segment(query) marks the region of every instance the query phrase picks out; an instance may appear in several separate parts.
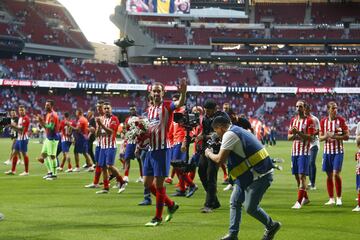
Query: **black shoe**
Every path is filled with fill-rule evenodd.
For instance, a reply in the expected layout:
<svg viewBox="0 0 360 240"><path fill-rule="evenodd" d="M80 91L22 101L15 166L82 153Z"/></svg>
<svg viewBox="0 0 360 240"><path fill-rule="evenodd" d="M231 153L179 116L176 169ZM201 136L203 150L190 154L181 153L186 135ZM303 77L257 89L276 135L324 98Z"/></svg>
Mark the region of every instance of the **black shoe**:
<svg viewBox="0 0 360 240"><path fill-rule="evenodd" d="M228 234L224 236L219 240L238 240L238 237L234 235L230 234Z"/></svg>
<svg viewBox="0 0 360 240"><path fill-rule="evenodd" d="M196 185L189 187L188 195L187 193L186 196L188 198L192 196L193 196L194 193L198 190L198 186Z"/></svg>
<svg viewBox="0 0 360 240"><path fill-rule="evenodd" d="M265 229L265 230L262 240L272 240L277 232L281 227L281 223L279 222L273 222L273 225L269 228L271 229Z"/></svg>
<svg viewBox="0 0 360 240"><path fill-rule="evenodd" d="M218 201L216 202L212 205L213 210L214 209L217 209L221 207L221 205Z"/></svg>
<svg viewBox="0 0 360 240"><path fill-rule="evenodd" d="M179 197L186 196L186 192L184 191L176 191L175 193L171 194L171 196L175 196Z"/></svg>
<svg viewBox="0 0 360 240"><path fill-rule="evenodd" d="M155 217L151 220L151 221L145 224L146 227L155 227L161 224L162 220L163 219L159 219Z"/></svg>
<svg viewBox="0 0 360 240"><path fill-rule="evenodd" d="M204 213L212 213L213 211L213 209L209 207L205 207L201 209L201 212Z"/></svg>
<svg viewBox="0 0 360 240"><path fill-rule="evenodd" d="M168 214L165 219L165 222L169 222L173 217L173 215L179 208L179 206L175 201L172 207L168 207Z"/></svg>

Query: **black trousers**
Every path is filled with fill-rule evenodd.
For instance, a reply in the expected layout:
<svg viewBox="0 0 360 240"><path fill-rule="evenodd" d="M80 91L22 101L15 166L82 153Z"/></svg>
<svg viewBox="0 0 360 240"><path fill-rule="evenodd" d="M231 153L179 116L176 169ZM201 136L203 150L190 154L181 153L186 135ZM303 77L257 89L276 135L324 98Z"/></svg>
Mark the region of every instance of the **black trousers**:
<svg viewBox="0 0 360 240"><path fill-rule="evenodd" d="M210 159L206 158L204 154L201 154L198 169L198 173L203 186L206 192L206 198L204 206L207 207L213 208L217 208L221 205L220 204L217 197L217 181L218 165L212 161Z"/></svg>

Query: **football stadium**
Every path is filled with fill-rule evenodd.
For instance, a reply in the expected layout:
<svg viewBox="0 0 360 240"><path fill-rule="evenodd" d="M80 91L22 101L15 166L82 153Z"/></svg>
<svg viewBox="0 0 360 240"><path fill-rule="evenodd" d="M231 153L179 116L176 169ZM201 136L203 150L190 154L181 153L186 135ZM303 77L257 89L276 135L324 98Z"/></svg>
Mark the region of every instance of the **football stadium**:
<svg viewBox="0 0 360 240"><path fill-rule="evenodd" d="M360 233L360 0L272 0L86 0L0 0L0 167L0 240L100 240L152 240L215 239L230 240L245 239L282 240L333 239L359 240ZM98 32L97 36L111 38L111 43L94 41L80 25L80 19L69 2L73 3ZM99 17L117 30L114 36L101 33L100 29L105 27ZM111 1L111 11L100 17L100 11ZM95 12L90 12L90 5L95 5Z"/></svg>

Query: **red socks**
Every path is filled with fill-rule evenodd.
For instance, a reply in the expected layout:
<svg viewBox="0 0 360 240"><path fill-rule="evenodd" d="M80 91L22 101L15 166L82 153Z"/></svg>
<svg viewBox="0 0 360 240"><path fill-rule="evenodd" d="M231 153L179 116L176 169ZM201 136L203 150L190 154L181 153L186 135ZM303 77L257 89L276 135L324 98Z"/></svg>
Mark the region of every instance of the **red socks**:
<svg viewBox="0 0 360 240"><path fill-rule="evenodd" d="M301 204L302 203L302 199L303 199L305 194L305 190L303 189L299 189L298 192L298 197L297 201Z"/></svg>
<svg viewBox="0 0 360 240"><path fill-rule="evenodd" d="M360 206L360 191L358 194L358 206Z"/></svg>
<svg viewBox="0 0 360 240"><path fill-rule="evenodd" d="M99 182L99 181L101 174L102 170L101 167L97 166L96 167L95 172L94 179L93 183L96 184L100 183Z"/></svg>
<svg viewBox="0 0 360 240"><path fill-rule="evenodd" d="M107 179L103 181L104 183L104 188L105 190L109 190L109 180Z"/></svg>
<svg viewBox="0 0 360 240"><path fill-rule="evenodd" d="M172 207L174 204L174 202L168 198L167 194L166 196L166 191L165 187L160 187L162 188L158 188L156 192L156 215L155 217L159 219L162 219L162 213L164 205L164 202L168 207ZM151 189L151 191L153 191L152 188L155 186L152 186Z"/></svg>
<svg viewBox="0 0 360 240"><path fill-rule="evenodd" d="M125 169L124 176L129 176L129 167Z"/></svg>
<svg viewBox="0 0 360 240"><path fill-rule="evenodd" d="M334 186L333 179L329 177L327 177L327 189L329 197L332 198L334 197Z"/></svg>
<svg viewBox="0 0 360 240"><path fill-rule="evenodd" d="M116 176L117 182L119 182L122 186L124 183L124 182L123 178L119 175Z"/></svg>
<svg viewBox="0 0 360 240"><path fill-rule="evenodd" d="M335 176L335 185L336 193L338 197L341 197L342 191L342 180L340 176Z"/></svg>
<svg viewBox="0 0 360 240"><path fill-rule="evenodd" d="M15 155L12 159L12 166L11 171L14 172L16 171L16 165L18 160L18 156Z"/></svg>
<svg viewBox="0 0 360 240"><path fill-rule="evenodd" d="M189 171L188 175L190 178L190 179L194 180L196 172L194 171L190 172Z"/></svg>
<svg viewBox="0 0 360 240"><path fill-rule="evenodd" d="M305 199L309 199L308 196L307 192L308 191L304 190L304 197Z"/></svg>
<svg viewBox="0 0 360 240"><path fill-rule="evenodd" d="M29 157L27 155L24 157L24 161L25 171L27 174L29 170Z"/></svg>

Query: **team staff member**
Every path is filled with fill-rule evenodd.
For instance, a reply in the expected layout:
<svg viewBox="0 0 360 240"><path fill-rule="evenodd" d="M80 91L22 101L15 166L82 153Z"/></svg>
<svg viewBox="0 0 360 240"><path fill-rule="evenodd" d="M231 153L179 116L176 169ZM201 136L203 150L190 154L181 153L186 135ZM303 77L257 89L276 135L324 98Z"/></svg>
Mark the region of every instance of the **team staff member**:
<svg viewBox="0 0 360 240"><path fill-rule="evenodd" d="M180 96L179 100L175 102L165 101L163 99L165 92L165 88L163 84L159 83L154 83L151 87L150 93L154 103L147 109L149 122L148 131L150 138L150 149L145 159L143 171L144 173L144 186L151 190L152 194L156 195L156 213L154 218L149 222L144 225L146 226L158 226L162 221L162 210L163 212L164 202L168 208L168 214L165 220L167 222L171 220L173 215L179 207L176 203L168 198L164 184L165 177L167 177L169 173L170 163L170 155L168 147L168 133L169 127L172 121L172 115L174 110L184 105L186 96L187 86L186 79L181 79L179 88Z"/></svg>
<svg viewBox="0 0 360 240"><path fill-rule="evenodd" d="M268 240L272 239L281 226L281 224L272 220L270 216L259 206L260 201L273 180L273 164L268 153L261 143L256 139L254 135L240 127L231 124L230 120L226 117L222 116L218 116L212 121L212 126L215 131L222 140L220 150L218 154L214 154L212 149L207 148L204 155L216 164L224 163L228 160L228 164L229 173L234 183L234 188L230 200L230 222L229 233L221 239L224 240L237 240L241 221L242 204L244 203L244 207L247 213L256 219L264 225L266 229L262 240Z"/></svg>
<svg viewBox="0 0 360 240"><path fill-rule="evenodd" d="M10 128L10 137L12 142L11 146L11 150L10 154L9 159L4 162L5 165L9 165L12 164L12 161L15 150L14 149L15 144L17 137L17 131L14 130ZM11 111L10 109L10 115L9 113L11 120L11 124L16 123L18 122L18 118L17 115L16 110L12 109Z"/></svg>
<svg viewBox="0 0 360 240"><path fill-rule="evenodd" d="M30 119L29 118L26 114L25 106L21 105L20 104L18 108L19 116L20 116L17 123L15 122L11 123L10 127L15 131L17 132L17 138L14 147L14 152L12 162L12 169L6 172L7 175L14 175L16 171L16 167L18 159L19 156L22 155L24 160L25 170L23 173L19 174L21 176L28 176L29 174L29 158L27 154L28 144L29 139L28 134L29 127L30 123Z"/></svg>
<svg viewBox="0 0 360 240"><path fill-rule="evenodd" d="M342 200L341 198L342 194L342 182L340 174L342 169L342 165L344 156L344 150L343 141L348 140L349 136L349 131L344 118L343 118L337 114L337 104L331 101L327 105L328 117L322 119L320 123L320 141L324 141L324 146L323 161L322 170L327 173L327 188L329 197L329 201L324 204L327 205L332 205L336 203L337 206L342 206ZM335 203L334 194L334 184L333 179L335 179L335 185L337 197Z"/></svg>

